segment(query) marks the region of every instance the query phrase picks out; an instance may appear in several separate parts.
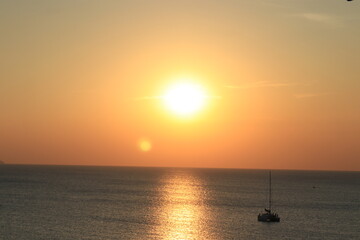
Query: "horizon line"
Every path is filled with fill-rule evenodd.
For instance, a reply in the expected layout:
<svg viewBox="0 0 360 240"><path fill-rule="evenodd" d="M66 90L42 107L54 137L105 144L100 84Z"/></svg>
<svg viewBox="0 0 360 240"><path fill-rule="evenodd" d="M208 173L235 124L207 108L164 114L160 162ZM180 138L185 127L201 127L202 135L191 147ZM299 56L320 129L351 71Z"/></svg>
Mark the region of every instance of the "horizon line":
<svg viewBox="0 0 360 240"><path fill-rule="evenodd" d="M329 169L302 169L288 168L290 169L284 168L251 168L229 167L205 167L183 166L157 166L129 165L104 165L82 164L50 164L28 163L7 163L3 162L3 164L0 164L0 167L5 165L30 166L62 166L67 167L65 166L82 167L115 167L122 168L120 167L129 168L168 168L191 169L213 169L236 170L250 170L273 171L314 171L335 172L360 172L360 170L349 170L343 169L339 170Z"/></svg>

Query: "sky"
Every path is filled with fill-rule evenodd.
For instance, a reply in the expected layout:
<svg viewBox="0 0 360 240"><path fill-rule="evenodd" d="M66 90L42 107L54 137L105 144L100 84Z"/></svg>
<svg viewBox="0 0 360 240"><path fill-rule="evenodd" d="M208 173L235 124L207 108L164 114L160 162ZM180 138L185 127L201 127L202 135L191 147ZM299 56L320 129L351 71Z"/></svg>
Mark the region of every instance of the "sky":
<svg viewBox="0 0 360 240"><path fill-rule="evenodd" d="M186 167L331 170L360 171L360 2L340 0L255 0L251 1L229 0L107 0L103 1L93 0L0 0L0 160L10 164L41 164ZM206 103L199 111L188 117L178 116L166 108L163 97L169 86L180 79L187 79L206 91Z"/></svg>

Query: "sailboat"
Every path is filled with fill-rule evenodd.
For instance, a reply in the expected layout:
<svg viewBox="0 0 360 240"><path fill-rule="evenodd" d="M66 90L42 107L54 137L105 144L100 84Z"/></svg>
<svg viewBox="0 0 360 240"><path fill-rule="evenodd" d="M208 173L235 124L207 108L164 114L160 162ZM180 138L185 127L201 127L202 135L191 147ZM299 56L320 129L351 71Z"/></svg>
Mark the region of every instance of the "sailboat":
<svg viewBox="0 0 360 240"><path fill-rule="evenodd" d="M258 214L258 221L265 222L280 222L280 218L277 213L273 213L271 210L271 196L272 198L271 191L271 171L269 171L269 205L267 210L267 208L263 209L266 211Z"/></svg>

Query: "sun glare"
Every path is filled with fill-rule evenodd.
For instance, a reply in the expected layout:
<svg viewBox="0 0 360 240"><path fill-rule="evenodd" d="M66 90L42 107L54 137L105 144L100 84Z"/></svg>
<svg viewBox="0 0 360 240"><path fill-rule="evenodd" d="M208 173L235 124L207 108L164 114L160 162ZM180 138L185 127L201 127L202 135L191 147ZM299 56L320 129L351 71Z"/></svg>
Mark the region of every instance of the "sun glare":
<svg viewBox="0 0 360 240"><path fill-rule="evenodd" d="M203 88L199 85L193 83L185 82L180 82L182 83L177 83L169 87L163 98L165 103L166 107L174 113L178 115L184 116L188 116L194 114L199 111L204 107L205 103L206 96Z"/></svg>

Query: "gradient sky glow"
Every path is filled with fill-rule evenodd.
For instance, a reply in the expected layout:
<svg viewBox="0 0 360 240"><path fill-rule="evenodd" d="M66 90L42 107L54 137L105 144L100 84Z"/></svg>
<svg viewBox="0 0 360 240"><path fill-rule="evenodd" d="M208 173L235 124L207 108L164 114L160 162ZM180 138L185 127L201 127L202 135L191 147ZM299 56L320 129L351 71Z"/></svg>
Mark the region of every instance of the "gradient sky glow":
<svg viewBox="0 0 360 240"><path fill-rule="evenodd" d="M0 6L0 160L15 164L52 164L203 167L341 170L360 170L360 1L330 0L255 0L251 1L233 0L108 0L104 1L90 0L1 0ZM206 88L211 97L205 109L193 118L185 119L178 118L165 109L159 97L173 80L184 76ZM143 138L152 147L144 152L138 147Z"/></svg>

